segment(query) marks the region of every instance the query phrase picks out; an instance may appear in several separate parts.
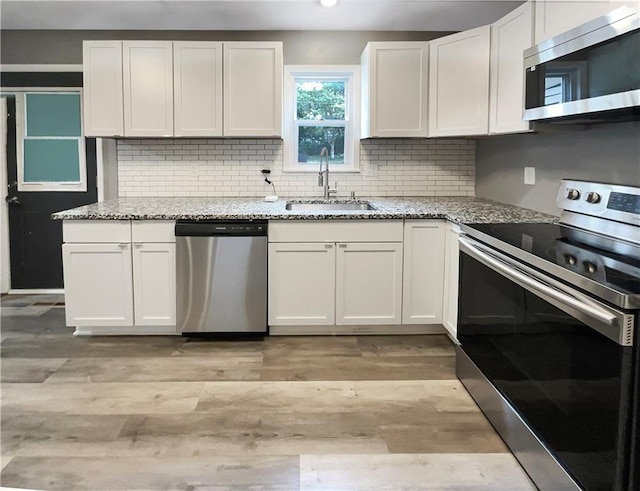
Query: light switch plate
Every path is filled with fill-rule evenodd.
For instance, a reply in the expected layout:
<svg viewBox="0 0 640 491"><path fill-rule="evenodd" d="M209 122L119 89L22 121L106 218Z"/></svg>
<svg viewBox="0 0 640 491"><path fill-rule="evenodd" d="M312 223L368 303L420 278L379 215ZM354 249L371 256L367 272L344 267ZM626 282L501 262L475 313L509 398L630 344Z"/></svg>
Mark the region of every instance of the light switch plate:
<svg viewBox="0 0 640 491"><path fill-rule="evenodd" d="M524 184L531 185L535 185L535 167L524 167Z"/></svg>

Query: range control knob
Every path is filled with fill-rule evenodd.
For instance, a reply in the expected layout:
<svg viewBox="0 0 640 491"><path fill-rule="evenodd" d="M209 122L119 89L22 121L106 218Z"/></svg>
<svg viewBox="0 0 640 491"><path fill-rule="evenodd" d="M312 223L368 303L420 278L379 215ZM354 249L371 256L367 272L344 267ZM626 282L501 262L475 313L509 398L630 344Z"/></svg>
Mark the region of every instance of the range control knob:
<svg viewBox="0 0 640 491"><path fill-rule="evenodd" d="M592 274L593 274L597 271L597 267L595 264L588 261L585 261L584 263L584 267L586 271Z"/></svg>
<svg viewBox="0 0 640 491"><path fill-rule="evenodd" d="M580 197L580 193L578 190L574 189L570 189L567 191L567 195L566 197L571 200L578 200Z"/></svg>
<svg viewBox="0 0 640 491"><path fill-rule="evenodd" d="M587 202L595 204L596 203L600 202L601 198L601 197L598 193L594 192L590 192L589 194L588 192L587 199L586 197Z"/></svg>
<svg viewBox="0 0 640 491"><path fill-rule="evenodd" d="M565 255L565 261L570 265L574 265L578 262L577 261L576 257L570 254L566 254L568 255Z"/></svg>

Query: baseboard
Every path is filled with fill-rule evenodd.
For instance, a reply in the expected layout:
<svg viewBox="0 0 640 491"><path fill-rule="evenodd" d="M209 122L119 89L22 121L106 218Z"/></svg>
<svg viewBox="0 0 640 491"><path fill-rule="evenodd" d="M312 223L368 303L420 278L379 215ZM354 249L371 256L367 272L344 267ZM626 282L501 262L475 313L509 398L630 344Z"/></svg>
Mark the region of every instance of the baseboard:
<svg viewBox="0 0 640 491"><path fill-rule="evenodd" d="M428 334L445 334L447 330L441 325L436 324L432 325L346 325L338 326L332 325L322 326L269 326L269 334L274 336L281 335L395 335Z"/></svg>
<svg viewBox="0 0 640 491"><path fill-rule="evenodd" d="M10 289L7 294L64 294L64 289L57 289Z"/></svg>
<svg viewBox="0 0 640 491"><path fill-rule="evenodd" d="M88 336L133 335L137 336L144 335L181 335L176 330L176 326L145 326L141 327L131 326L113 326L109 327L81 326L76 326L74 336Z"/></svg>

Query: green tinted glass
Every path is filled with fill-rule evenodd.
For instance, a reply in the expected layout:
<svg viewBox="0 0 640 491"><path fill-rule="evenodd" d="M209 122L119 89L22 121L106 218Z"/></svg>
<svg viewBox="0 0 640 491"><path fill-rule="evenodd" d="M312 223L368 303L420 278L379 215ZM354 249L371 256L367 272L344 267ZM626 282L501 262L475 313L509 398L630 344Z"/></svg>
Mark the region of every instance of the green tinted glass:
<svg viewBox="0 0 640 491"><path fill-rule="evenodd" d="M56 94L26 94L26 136L81 136L80 107L80 94Z"/></svg>
<svg viewBox="0 0 640 491"><path fill-rule="evenodd" d="M34 140L24 139L24 182L80 182L79 144L77 139L41 140Z"/></svg>

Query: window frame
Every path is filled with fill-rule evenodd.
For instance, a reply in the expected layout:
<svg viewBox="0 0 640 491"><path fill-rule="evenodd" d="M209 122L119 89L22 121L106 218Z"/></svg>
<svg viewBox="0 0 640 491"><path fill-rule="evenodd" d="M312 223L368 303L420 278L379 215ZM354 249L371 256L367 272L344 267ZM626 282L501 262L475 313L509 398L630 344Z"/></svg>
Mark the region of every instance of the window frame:
<svg viewBox="0 0 640 491"><path fill-rule="evenodd" d="M299 78L333 81L345 81L345 127L344 148L345 162L341 164L330 164L331 172L346 173L360 173L359 156L360 114L360 65L285 65L284 70L284 110L283 115L284 137L283 172L310 173L317 173L319 168L312 164L298 163L298 130L301 126L335 126L342 127L342 120L297 120L297 97L296 82Z"/></svg>
<svg viewBox="0 0 640 491"><path fill-rule="evenodd" d="M56 87L58 88L40 88L13 90L5 92L15 95L16 103L16 147L18 192L44 192L48 191L61 192L87 192L86 149L83 124L83 104L82 89L78 88ZM62 140L78 139L79 172L79 181L24 181L24 145L25 139ZM26 94L69 94L78 95L80 102L80 135L74 137L70 136L58 137L53 136L29 137L26 133L27 128L26 98Z"/></svg>

